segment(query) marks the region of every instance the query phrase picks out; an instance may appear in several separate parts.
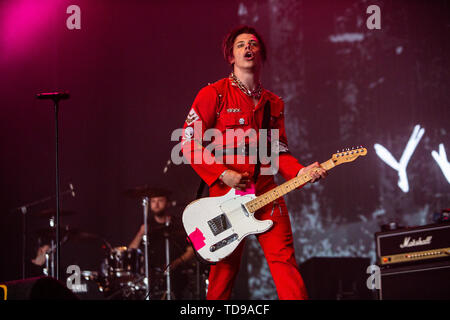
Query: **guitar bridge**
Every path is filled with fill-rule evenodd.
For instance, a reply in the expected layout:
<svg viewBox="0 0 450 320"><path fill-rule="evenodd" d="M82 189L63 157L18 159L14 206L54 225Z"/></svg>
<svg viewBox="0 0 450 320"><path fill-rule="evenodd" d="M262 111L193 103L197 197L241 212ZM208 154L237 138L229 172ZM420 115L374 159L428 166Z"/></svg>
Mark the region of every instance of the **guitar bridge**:
<svg viewBox="0 0 450 320"><path fill-rule="evenodd" d="M207 222L214 236L216 236L221 233L230 228L231 224L225 214L222 214L212 219Z"/></svg>

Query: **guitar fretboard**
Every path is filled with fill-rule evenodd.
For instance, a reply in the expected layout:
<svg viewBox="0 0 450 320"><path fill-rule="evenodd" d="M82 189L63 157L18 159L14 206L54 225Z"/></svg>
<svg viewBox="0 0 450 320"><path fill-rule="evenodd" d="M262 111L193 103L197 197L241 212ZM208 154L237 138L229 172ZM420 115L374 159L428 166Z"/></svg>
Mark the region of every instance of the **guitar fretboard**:
<svg viewBox="0 0 450 320"><path fill-rule="evenodd" d="M310 181L311 177L307 174L303 174L288 181L269 191L246 203L245 205L249 211L253 213L268 204L272 202L293 190ZM321 167L328 171L335 166L335 165L332 159L331 159L321 164Z"/></svg>

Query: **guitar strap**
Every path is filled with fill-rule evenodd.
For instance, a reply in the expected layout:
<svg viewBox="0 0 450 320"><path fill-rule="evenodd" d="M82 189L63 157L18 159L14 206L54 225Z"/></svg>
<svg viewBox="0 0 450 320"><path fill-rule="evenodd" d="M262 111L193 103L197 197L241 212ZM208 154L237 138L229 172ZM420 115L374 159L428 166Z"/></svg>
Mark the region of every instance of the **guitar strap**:
<svg viewBox="0 0 450 320"><path fill-rule="evenodd" d="M219 81L215 83L209 85L216 90L218 98L218 104L216 107L216 115L218 115L222 109L223 107L223 101L224 91L225 81L222 82L220 86L217 84L221 82ZM195 200L200 199L202 195L206 184L203 179L200 179L200 184L197 190L196 196Z"/></svg>
<svg viewBox="0 0 450 320"><path fill-rule="evenodd" d="M270 119L271 109L270 102L271 101L267 100L264 107L264 111L261 129L265 129L270 130ZM256 162L253 178L254 183L256 184L256 182L259 176L260 172L261 163L259 150L258 149L257 156L257 164ZM266 145L266 150L271 150L267 147L269 147L268 140L268 136L267 134Z"/></svg>

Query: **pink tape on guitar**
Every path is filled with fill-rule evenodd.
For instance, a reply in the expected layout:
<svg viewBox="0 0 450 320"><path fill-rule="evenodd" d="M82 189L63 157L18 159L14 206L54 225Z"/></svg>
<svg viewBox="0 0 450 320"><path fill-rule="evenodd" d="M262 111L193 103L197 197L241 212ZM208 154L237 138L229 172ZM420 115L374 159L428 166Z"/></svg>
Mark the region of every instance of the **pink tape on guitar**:
<svg viewBox="0 0 450 320"><path fill-rule="evenodd" d="M204 241L205 239L205 238L202 232L197 228L192 232L188 235L188 236L191 241L192 244L196 250L198 250L202 248L206 245Z"/></svg>
<svg viewBox="0 0 450 320"><path fill-rule="evenodd" d="M243 191L235 189L235 194L241 196L249 194L255 194L255 184L252 183L248 188Z"/></svg>

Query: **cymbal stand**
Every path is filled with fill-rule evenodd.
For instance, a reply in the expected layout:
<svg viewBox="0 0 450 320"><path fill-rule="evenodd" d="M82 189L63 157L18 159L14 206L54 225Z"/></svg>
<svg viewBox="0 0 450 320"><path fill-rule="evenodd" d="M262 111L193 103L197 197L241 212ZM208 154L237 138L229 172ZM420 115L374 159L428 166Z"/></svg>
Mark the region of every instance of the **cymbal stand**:
<svg viewBox="0 0 450 320"><path fill-rule="evenodd" d="M22 279L26 279L26 261L27 241L27 222L26 218L27 212L27 208L28 207L24 206L20 208L20 210L22 214Z"/></svg>
<svg viewBox="0 0 450 320"><path fill-rule="evenodd" d="M50 268L50 257L49 252L46 252L45 255L45 268L43 270L43 274L46 276L50 276L49 272Z"/></svg>
<svg viewBox="0 0 450 320"><path fill-rule="evenodd" d="M165 295L167 300L171 300L171 288L170 269L171 269L170 264L170 260L169 239L169 235L168 230L164 233L165 239L165 250L166 262L166 266L168 266L165 273L166 275L166 293ZM167 230L169 226L169 220L166 216L166 220L165 224Z"/></svg>
<svg viewBox="0 0 450 320"><path fill-rule="evenodd" d="M143 203L142 201L143 206L144 218L144 224L145 232L143 238L145 248L144 252L145 262L145 277L144 281L146 290L146 296L145 300L150 300L150 294L149 273L149 267L148 246L148 208L149 198L147 197L143 197Z"/></svg>
<svg viewBox="0 0 450 320"><path fill-rule="evenodd" d="M45 254L45 268L43 268L43 274L47 276L55 277L55 254L56 246L54 241L52 238L51 243L51 247Z"/></svg>
<svg viewBox="0 0 450 320"><path fill-rule="evenodd" d="M55 277L55 251L56 247L55 245L55 241L52 237L51 243L50 262L51 277ZM54 220L54 216L49 219L49 224L52 229L55 228Z"/></svg>
<svg viewBox="0 0 450 320"><path fill-rule="evenodd" d="M57 248L55 240L53 238L50 242L50 249L48 249L45 253L45 267L43 270L43 274L47 276L55 277L56 275L55 264L55 258L56 248ZM49 220L49 222L51 229L55 229L54 219L56 218L52 217ZM64 244L67 240L69 236L67 234L60 240L60 244ZM106 241L105 242L110 246Z"/></svg>
<svg viewBox="0 0 450 320"><path fill-rule="evenodd" d="M50 263L51 277L55 277L55 253L56 245L55 247L55 242L52 238L51 242L51 246Z"/></svg>
<svg viewBox="0 0 450 320"><path fill-rule="evenodd" d="M56 249L55 240L52 238L50 242L50 249L48 249L45 253L45 267L43 270L43 274L47 276L55 277L55 251ZM50 217L49 222L50 228L53 229L55 228L54 221L54 217Z"/></svg>

